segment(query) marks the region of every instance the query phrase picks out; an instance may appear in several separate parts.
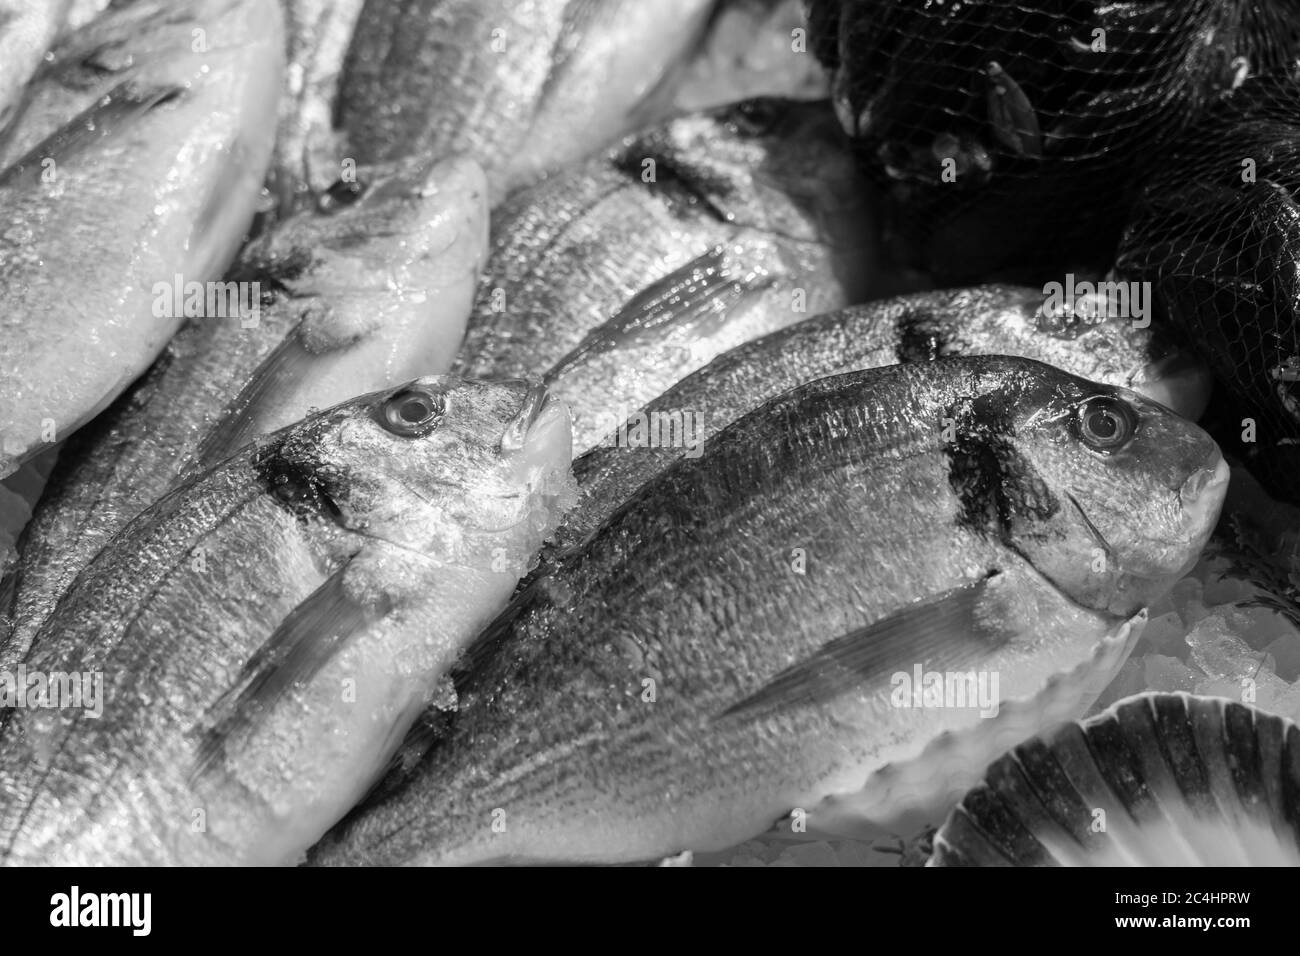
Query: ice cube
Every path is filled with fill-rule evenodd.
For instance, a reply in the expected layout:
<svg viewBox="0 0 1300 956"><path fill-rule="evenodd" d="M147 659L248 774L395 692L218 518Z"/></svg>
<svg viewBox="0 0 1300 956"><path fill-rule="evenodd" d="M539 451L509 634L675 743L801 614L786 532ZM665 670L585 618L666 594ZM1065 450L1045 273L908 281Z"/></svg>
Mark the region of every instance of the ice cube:
<svg viewBox="0 0 1300 956"><path fill-rule="evenodd" d="M1146 687L1153 691L1173 692L1178 691L1192 692L1198 680L1203 680L1205 675L1193 669L1177 658L1154 654L1146 656L1143 663Z"/></svg>
<svg viewBox="0 0 1300 956"><path fill-rule="evenodd" d="M1292 634L1279 637L1267 646L1265 650L1273 657L1276 663L1275 670L1278 677L1289 682L1294 682L1300 679L1300 632L1293 632ZM1281 615L1271 615L1277 618Z"/></svg>
<svg viewBox="0 0 1300 956"><path fill-rule="evenodd" d="M1137 649L1137 653L1154 653L1186 659L1190 649L1185 639L1188 629L1176 612L1170 611L1151 618L1143 630Z"/></svg>
<svg viewBox="0 0 1300 956"><path fill-rule="evenodd" d="M1172 601L1175 609L1186 626L1191 627L1207 615L1208 611L1203 600L1203 588L1201 582L1193 577L1185 577L1175 584L1171 594Z"/></svg>

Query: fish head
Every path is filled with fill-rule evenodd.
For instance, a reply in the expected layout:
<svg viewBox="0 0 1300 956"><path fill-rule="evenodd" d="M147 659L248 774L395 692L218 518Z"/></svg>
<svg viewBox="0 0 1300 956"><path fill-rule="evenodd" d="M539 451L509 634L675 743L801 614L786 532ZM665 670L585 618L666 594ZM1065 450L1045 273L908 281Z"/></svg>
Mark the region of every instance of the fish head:
<svg viewBox="0 0 1300 956"><path fill-rule="evenodd" d="M1035 361L1018 365L999 387L968 403L958 415L951 482L963 501L965 519L996 525L1000 538L1078 605L1127 618L1167 592L1195 563L1217 521L1227 487L1228 467L1217 445L1205 432L1168 409L1125 388L1089 381Z"/></svg>
<svg viewBox="0 0 1300 956"><path fill-rule="evenodd" d="M440 562L519 576L575 494L571 471L570 423L566 405L548 395L544 387L521 381L486 382L431 375L346 402L276 434L256 460L258 469L282 498L304 501L331 516L339 526L411 550Z"/></svg>
<svg viewBox="0 0 1300 956"><path fill-rule="evenodd" d="M1214 378L1208 366L1160 327L1145 320L1131 318L1125 310L1100 308L1088 313L1047 308L1045 294L1036 288L992 285L951 293L952 313L960 317L960 323L945 315L929 317L923 324L927 337L937 340L942 351L945 339L956 339L959 352L1019 355L1052 365L1092 381L1127 387L1193 421L1200 417L1208 403Z"/></svg>
<svg viewBox="0 0 1300 956"><path fill-rule="evenodd" d="M426 311L435 292L476 274L486 256L488 236L487 185L481 168L470 158L456 156L437 161L423 156L347 170L317 201L315 208L301 211L251 245L242 258L243 271L269 275L297 297L319 296L329 304L328 334L333 341L344 328L359 336L388 323L393 309ZM403 290L403 296L393 296L393 289Z"/></svg>
<svg viewBox="0 0 1300 956"><path fill-rule="evenodd" d="M635 161L638 174L646 157L656 160L656 175L661 181L666 175L684 183L720 217L736 224L780 235L784 239L861 247L871 242L864 224L870 223L870 188L854 160L850 144L826 102L760 96L723 108L683 116L635 140L626 154Z"/></svg>

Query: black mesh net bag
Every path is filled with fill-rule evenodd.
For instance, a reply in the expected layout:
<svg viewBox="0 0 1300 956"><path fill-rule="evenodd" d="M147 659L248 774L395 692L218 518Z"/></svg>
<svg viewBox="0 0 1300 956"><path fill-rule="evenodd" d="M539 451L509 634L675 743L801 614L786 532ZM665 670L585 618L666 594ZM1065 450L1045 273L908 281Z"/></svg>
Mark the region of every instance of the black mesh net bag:
<svg viewBox="0 0 1300 956"><path fill-rule="evenodd" d="M1254 419L1255 428L1236 420L1228 422L1217 437L1245 460L1275 494L1300 503L1300 83L1253 78L1173 141L1151 165L1119 249L1115 271L1124 279L1151 282L1157 319L1180 331L1211 365L1221 386L1231 394L1234 413Z"/></svg>
<svg viewBox="0 0 1300 956"><path fill-rule="evenodd" d="M865 164L890 196L889 238L901 261L930 270L941 283L965 282L992 277L1033 281L1065 271L1105 270L1111 263L1141 162L1247 76L1285 74L1300 49L1299 0L1171 0L1124 2L1057 0L809 0L809 40L817 57L833 71L835 100L841 121L858 142Z"/></svg>

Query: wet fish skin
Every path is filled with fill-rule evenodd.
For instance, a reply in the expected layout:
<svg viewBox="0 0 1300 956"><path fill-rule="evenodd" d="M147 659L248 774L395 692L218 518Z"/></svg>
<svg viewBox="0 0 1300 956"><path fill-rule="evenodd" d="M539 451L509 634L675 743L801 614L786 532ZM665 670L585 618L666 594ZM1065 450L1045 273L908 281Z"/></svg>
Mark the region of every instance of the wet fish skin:
<svg viewBox="0 0 1300 956"><path fill-rule="evenodd" d="M628 140L618 150L512 197L495 216L491 253L456 370L476 376L541 374L574 411L575 450L583 451L616 425L609 415L620 403L635 408L726 349L815 313L847 305L870 294L870 203L830 108L826 104L767 99L681 118Z"/></svg>
<svg viewBox="0 0 1300 956"><path fill-rule="evenodd" d="M337 108L337 125L346 131L352 155L363 163L415 154L469 153L487 170L494 204L513 188L585 156L630 131L630 115L702 35L712 0L667 0L652 6L623 0L544 0L522 4L507 0L367 0L346 59Z"/></svg>
<svg viewBox="0 0 1300 956"><path fill-rule="evenodd" d="M193 83L145 89L127 81L0 176L0 424L0 475L8 474L44 445L63 438L105 407L147 368L179 326L182 318L157 313L154 286L179 274L189 281L216 280L232 259L251 220L271 151L265 131L272 124L282 61L279 9L272 0L243 0L204 28L214 43L207 52L187 54Z"/></svg>
<svg viewBox="0 0 1300 956"><path fill-rule="evenodd" d="M100 674L104 683L98 719L73 707L56 710L6 708L0 719L0 860L7 864L290 864L366 791L460 649L505 603L566 495L569 451L564 408L525 382L477 383L430 377L344 403L275 434L170 494L131 524L83 573L40 634L26 666L30 672Z"/></svg>
<svg viewBox="0 0 1300 956"><path fill-rule="evenodd" d="M446 373L461 338L486 247L487 213L482 173L470 160L454 158L440 162L420 158L359 169L355 182L317 210L283 220L244 249L231 277L261 284L263 298L255 326L246 327L242 318L196 317L187 322L143 379L86 429L74 434L21 545L11 607L0 607L12 620L0 647L0 669L25 657L39 626L80 571L118 531L181 480L237 451L240 445L361 392L394 385L418 375Z"/></svg>
<svg viewBox="0 0 1300 956"><path fill-rule="evenodd" d="M193 77L193 30L229 13L239 0L130 0L62 35L33 75L9 124L0 124L0 169L15 162L127 80L144 87L186 83ZM213 36L212 44L218 46L219 37Z"/></svg>
<svg viewBox="0 0 1300 956"><path fill-rule="evenodd" d="M329 187L338 175L339 164L346 154L333 127L333 110L343 62L363 5L363 0L283 0L288 44L285 88L281 101L271 187L279 202L279 213L283 216Z"/></svg>
<svg viewBox="0 0 1300 956"><path fill-rule="evenodd" d="M644 483L685 454L698 455L714 433L784 391L824 376L899 363L965 355L1017 355L1047 363L1091 381L1130 388L1194 421L1207 403L1213 383L1207 368L1148 328L1136 328L1128 318L1059 322L1042 319L1043 293L1030 287L990 285L964 289L917 293L815 316L724 353L644 406L647 420L642 426L631 420L574 461L574 471L582 492L577 506L566 515L556 536L563 547L581 542ZM652 420L657 441L665 421L680 441L647 447Z"/></svg>
<svg viewBox="0 0 1300 956"><path fill-rule="evenodd" d="M912 759L937 733L980 720L940 708L891 707L891 671L953 667L1000 673L1002 701L1044 693L1046 679L1081 664L1118 619L1169 586L1196 558L1217 517L1227 471L1216 445L1200 429L1125 390L1089 383L1028 359L980 357L901 365L820 379L779 396L715 436L701 459L679 461L642 490L584 547L517 599L469 655L449 736L428 752L411 776L353 816L313 851L313 862L326 865L548 861L618 862L733 846L797 807L811 808L832 794L859 789L875 768ZM1120 403L1140 419L1128 445L1104 455L1083 446L1071 423L1075 410L1098 398ZM1095 531L1107 534L1117 561L1150 576L1144 581L1088 574ZM801 668L802 695L788 695L782 680ZM793 572L791 548L806 548L805 574ZM954 443L942 440L945 417L957 420Z"/></svg>
<svg viewBox="0 0 1300 956"><path fill-rule="evenodd" d="M0 130L9 123L27 82L56 36L68 12L69 0L3 0L0 4Z"/></svg>

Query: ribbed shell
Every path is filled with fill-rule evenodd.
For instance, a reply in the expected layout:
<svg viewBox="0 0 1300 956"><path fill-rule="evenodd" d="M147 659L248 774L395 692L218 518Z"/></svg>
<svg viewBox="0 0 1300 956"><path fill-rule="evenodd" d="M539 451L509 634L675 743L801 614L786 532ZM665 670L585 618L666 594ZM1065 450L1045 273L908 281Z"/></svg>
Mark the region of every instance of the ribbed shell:
<svg viewBox="0 0 1300 956"><path fill-rule="evenodd" d="M1153 693L1127 698L1098 716L1028 740L991 764L982 783L968 793L935 836L930 866L1300 865L1300 729L1292 722L1245 705L1218 698Z"/></svg>

